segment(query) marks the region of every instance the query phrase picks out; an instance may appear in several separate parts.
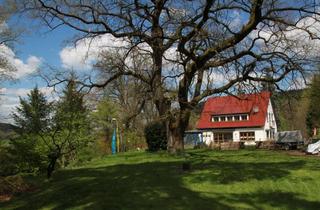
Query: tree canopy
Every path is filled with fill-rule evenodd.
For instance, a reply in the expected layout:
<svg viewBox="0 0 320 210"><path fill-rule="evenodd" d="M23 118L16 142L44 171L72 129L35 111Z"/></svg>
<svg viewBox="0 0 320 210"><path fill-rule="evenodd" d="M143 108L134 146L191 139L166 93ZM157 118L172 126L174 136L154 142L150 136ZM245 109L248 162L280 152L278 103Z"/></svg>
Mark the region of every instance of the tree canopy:
<svg viewBox="0 0 320 210"><path fill-rule="evenodd" d="M16 107L16 112L13 113L13 116L15 123L19 128L21 133L27 133L38 134L45 131L49 125L50 118L50 114L52 110L52 104L48 103L43 93L42 94L37 86L32 90L31 90L26 99L20 97L20 106Z"/></svg>
<svg viewBox="0 0 320 210"><path fill-rule="evenodd" d="M6 1L1 3L0 6L0 82L1 82L7 79L11 78L11 72L16 70L14 66L8 61L6 52L12 50L8 47L12 47L13 42L15 42L18 36L17 30L12 30L7 23L9 19L16 11L15 3L12 1Z"/></svg>
<svg viewBox="0 0 320 210"><path fill-rule="evenodd" d="M319 74L315 74L317 75L314 75L309 92L309 101L310 99L307 115L307 120L306 118L307 124L307 126L309 133L310 136L313 136L313 129L320 129L320 108L319 104L320 100L320 76Z"/></svg>

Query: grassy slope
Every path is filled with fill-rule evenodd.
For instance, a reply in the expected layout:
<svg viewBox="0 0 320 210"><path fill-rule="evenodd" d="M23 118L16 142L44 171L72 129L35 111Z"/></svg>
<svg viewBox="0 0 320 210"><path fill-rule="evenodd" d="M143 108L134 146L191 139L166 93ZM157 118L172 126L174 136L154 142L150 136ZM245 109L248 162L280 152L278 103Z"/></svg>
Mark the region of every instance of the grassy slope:
<svg viewBox="0 0 320 210"><path fill-rule="evenodd" d="M85 167L58 171L50 182L44 181L38 182L40 189L35 192L18 196L8 203L0 203L0 209L132 209L179 209L183 210L194 209L204 210L209 209L276 209L320 209L320 168L319 159L308 157L294 157L267 151L226 151L222 152L197 150L199 151L189 151L188 158L192 163L192 170L188 172L182 172L181 167L182 158L169 156L165 154L132 153L106 158L92 162Z"/></svg>

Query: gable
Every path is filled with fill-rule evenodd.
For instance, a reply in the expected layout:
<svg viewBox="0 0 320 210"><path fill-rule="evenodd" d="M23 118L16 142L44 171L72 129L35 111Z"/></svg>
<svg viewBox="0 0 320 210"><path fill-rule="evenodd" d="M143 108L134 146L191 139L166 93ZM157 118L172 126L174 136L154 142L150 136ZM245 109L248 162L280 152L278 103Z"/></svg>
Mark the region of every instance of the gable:
<svg viewBox="0 0 320 210"><path fill-rule="evenodd" d="M270 92L260 92L262 93L242 95L238 97L230 96L217 97L209 98L205 103L204 107L197 125L197 129L220 128L226 128L249 127L260 127L264 126L267 113L268 104L270 99ZM248 114L248 120L244 120L242 121L238 120L213 122L211 117L218 116L236 116L243 114Z"/></svg>

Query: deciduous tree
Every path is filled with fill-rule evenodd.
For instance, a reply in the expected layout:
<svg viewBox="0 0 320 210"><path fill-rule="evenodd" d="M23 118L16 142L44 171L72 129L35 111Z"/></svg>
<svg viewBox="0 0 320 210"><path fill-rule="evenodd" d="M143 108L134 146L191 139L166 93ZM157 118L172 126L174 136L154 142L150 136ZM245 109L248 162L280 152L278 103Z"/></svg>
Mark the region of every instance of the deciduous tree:
<svg viewBox="0 0 320 210"><path fill-rule="evenodd" d="M306 124L307 124L308 132L310 136L313 136L313 129L317 129L319 133L320 125L320 108L319 104L320 100L320 76L319 74L315 74L317 75L314 75L309 92L309 105L307 113Z"/></svg>
<svg viewBox="0 0 320 210"><path fill-rule="evenodd" d="M124 75L135 77L148 85L160 116L167 121L168 147L171 152L183 149L183 135L188 123L191 111L199 101L213 94L232 93L236 87L244 87L248 90L259 82L277 83L278 87L283 86L285 79L294 79L313 64L314 52L311 45L306 44L305 40L315 40L319 38L317 32L314 28L319 22L318 1L310 0L291 2L280 0L213 0L197 1L181 0L177 1L169 0L153 0L141 1L137 0L109 1L96 0L92 1L57 0L52 1L34 0L23 3L25 11L32 11L34 17L39 17L52 29L64 25L72 28L79 32L80 38L96 38L108 34L116 38L120 38L128 42L126 54L129 58L131 49L138 47L148 54L151 64L146 71L134 71L130 68L120 69L114 69L105 66L109 73L104 79L96 82L92 80L80 81L84 86L101 88L106 86L112 81ZM171 67L164 67L167 61L171 63Z"/></svg>
<svg viewBox="0 0 320 210"><path fill-rule="evenodd" d="M6 52L11 49L8 47L12 47L13 42L15 42L18 36L17 30L13 29L8 26L7 22L9 19L16 11L15 3L12 1L4 1L0 6L0 82L2 82L12 77L11 72L16 70L14 66L8 61Z"/></svg>

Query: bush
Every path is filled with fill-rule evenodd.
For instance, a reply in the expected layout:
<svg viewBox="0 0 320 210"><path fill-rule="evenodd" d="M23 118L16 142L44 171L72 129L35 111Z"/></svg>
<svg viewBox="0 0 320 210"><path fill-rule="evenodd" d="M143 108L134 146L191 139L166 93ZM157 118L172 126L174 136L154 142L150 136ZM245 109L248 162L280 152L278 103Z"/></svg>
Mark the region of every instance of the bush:
<svg viewBox="0 0 320 210"><path fill-rule="evenodd" d="M16 157L8 150L10 149L9 146L0 145L0 177L3 176L7 176L17 174L19 171L17 164Z"/></svg>
<svg viewBox="0 0 320 210"><path fill-rule="evenodd" d="M8 150L8 154L11 158L12 162L14 162L17 169L17 173L38 173L46 170L47 162L47 153L41 140L34 136L30 135L23 135L23 136L11 140L11 146Z"/></svg>
<svg viewBox="0 0 320 210"><path fill-rule="evenodd" d="M159 121L156 121L146 126L144 131L147 144L148 148L148 151L152 151L165 150L167 149L167 142L166 129L164 123L163 123Z"/></svg>
<svg viewBox="0 0 320 210"><path fill-rule="evenodd" d="M27 191L31 189L31 186L30 186L23 180L21 176L14 175L16 176L1 177L0 175L0 196L1 196L5 195L11 197L13 194Z"/></svg>
<svg viewBox="0 0 320 210"><path fill-rule="evenodd" d="M147 147L146 142L146 140L143 132L140 132L136 130L126 130L123 135L124 151L138 151Z"/></svg>

